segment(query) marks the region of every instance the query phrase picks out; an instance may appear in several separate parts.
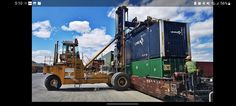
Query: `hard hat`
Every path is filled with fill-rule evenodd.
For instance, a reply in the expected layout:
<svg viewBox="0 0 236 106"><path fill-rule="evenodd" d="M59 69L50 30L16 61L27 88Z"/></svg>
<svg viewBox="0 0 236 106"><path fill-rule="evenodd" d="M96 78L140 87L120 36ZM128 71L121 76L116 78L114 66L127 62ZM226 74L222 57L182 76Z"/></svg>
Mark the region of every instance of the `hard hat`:
<svg viewBox="0 0 236 106"><path fill-rule="evenodd" d="M191 56L188 56L184 59L190 60L191 58Z"/></svg>

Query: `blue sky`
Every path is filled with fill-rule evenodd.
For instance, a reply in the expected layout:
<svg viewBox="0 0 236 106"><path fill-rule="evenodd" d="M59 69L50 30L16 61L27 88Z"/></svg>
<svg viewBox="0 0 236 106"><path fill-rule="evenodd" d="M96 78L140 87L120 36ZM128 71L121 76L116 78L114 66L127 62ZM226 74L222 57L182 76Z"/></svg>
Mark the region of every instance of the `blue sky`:
<svg viewBox="0 0 236 106"><path fill-rule="evenodd" d="M113 39L115 30L115 26L114 13L117 7L32 7L32 60L39 62L43 62L45 56L53 56L53 51L54 45L56 41L71 40L75 38L79 39L80 50L84 52L88 57L91 57L111 40ZM138 17L138 20L144 20L148 16L155 17L161 19L169 19L172 21L186 22L190 23L190 31L192 51L193 60L200 61L213 61L213 8L209 7L203 8L205 7L129 7L129 20L135 17ZM114 49L110 47L107 51Z"/></svg>
<svg viewBox="0 0 236 106"><path fill-rule="evenodd" d="M60 40L58 41L67 40L72 40L73 35L77 33L72 31L70 32L61 30L61 26L66 25L70 22L79 20L80 21L87 21L89 22L92 29L97 28L103 28L101 27L107 28L106 33L112 36L114 35L114 28L115 28L114 24L114 20L106 16L109 11L110 7L33 7L32 10L32 23L48 20L50 21L51 26L53 26L53 30L50 38L43 39L39 37L33 36L32 39L32 49L35 50L46 49L44 50L53 50L53 46L47 46L49 47L45 48L45 45L51 45L56 42L54 41Z"/></svg>

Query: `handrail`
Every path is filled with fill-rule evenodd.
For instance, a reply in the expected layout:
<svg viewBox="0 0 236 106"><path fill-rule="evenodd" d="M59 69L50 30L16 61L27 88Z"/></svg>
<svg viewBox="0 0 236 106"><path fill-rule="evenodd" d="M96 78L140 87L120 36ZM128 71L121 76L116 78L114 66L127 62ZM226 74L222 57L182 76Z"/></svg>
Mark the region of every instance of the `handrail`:
<svg viewBox="0 0 236 106"><path fill-rule="evenodd" d="M213 92L212 90L209 94L209 102L212 102L212 97L211 97L213 93Z"/></svg>

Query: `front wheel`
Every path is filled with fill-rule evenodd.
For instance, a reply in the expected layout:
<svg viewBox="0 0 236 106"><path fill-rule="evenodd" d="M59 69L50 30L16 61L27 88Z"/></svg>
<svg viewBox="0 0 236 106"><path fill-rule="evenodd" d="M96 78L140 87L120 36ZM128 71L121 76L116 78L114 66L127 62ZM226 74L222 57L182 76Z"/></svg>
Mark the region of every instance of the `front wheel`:
<svg viewBox="0 0 236 106"><path fill-rule="evenodd" d="M46 78L44 83L46 88L48 89L46 90L58 90L61 86L62 85L61 82L60 78L55 75L51 75Z"/></svg>
<svg viewBox="0 0 236 106"><path fill-rule="evenodd" d="M113 88L119 91L122 91L127 90L130 86L130 80L127 74L120 72L116 73L112 76L111 82L113 86Z"/></svg>

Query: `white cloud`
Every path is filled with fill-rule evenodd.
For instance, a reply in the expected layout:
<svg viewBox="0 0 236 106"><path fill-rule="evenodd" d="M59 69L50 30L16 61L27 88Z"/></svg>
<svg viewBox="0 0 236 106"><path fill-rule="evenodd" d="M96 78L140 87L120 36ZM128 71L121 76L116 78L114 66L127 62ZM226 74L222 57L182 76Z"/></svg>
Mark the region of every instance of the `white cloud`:
<svg viewBox="0 0 236 106"><path fill-rule="evenodd" d="M208 43L204 43L196 45L194 48L199 49L213 48L213 42L206 42Z"/></svg>
<svg viewBox="0 0 236 106"><path fill-rule="evenodd" d="M178 15L176 11L177 11L178 7L128 7L128 16L129 14L128 18L130 19L127 20L131 21L135 16L136 18L137 16L138 20L143 21L148 17L146 16L151 16L155 18L162 19L167 19L174 18ZM108 13L108 17L115 19L115 14L116 8L114 8Z"/></svg>
<svg viewBox="0 0 236 106"><path fill-rule="evenodd" d="M94 29L89 32L85 33L80 36L76 36L77 40L78 38L79 44L82 47L91 47L95 48L97 47L106 45L110 40L111 42L112 37L111 36L106 34L106 30L104 29L94 28L96 29Z"/></svg>
<svg viewBox="0 0 236 106"><path fill-rule="evenodd" d="M195 51L192 51L192 60L197 61L213 61L213 53L211 52L206 51L208 50L199 50L201 51L197 50L193 50Z"/></svg>
<svg viewBox="0 0 236 106"><path fill-rule="evenodd" d="M89 22L87 21L74 21L70 22L68 27L64 25L60 27L63 29L61 30L70 31L75 31L79 33L82 33L89 32L91 29L89 25Z"/></svg>
<svg viewBox="0 0 236 106"><path fill-rule="evenodd" d="M180 7L178 10L179 13L185 15L183 14L189 13L193 13L193 15L188 17L187 19L182 19L181 21L187 22L190 23L200 21L205 20L205 16L203 15L209 16L213 14L213 7Z"/></svg>
<svg viewBox="0 0 236 106"><path fill-rule="evenodd" d="M88 32L83 33L80 35L73 36L78 39L79 45L81 51L79 52L83 52L83 55L85 55L89 58L91 59L94 56L104 47L109 43L112 39L111 35L106 34L106 29L104 28L96 28L92 30L91 30ZM109 47L102 53L109 52L106 50L112 50L108 48L111 48Z"/></svg>
<svg viewBox="0 0 236 106"><path fill-rule="evenodd" d="M186 22L187 18L188 19L184 14L185 13L180 13L182 14L179 14L176 16L170 19L172 21L179 21Z"/></svg>
<svg viewBox="0 0 236 106"><path fill-rule="evenodd" d="M49 56L51 53L51 51L47 50L35 50L37 51L32 51L32 55L34 56L35 55L44 55Z"/></svg>
<svg viewBox="0 0 236 106"><path fill-rule="evenodd" d="M149 16L159 19L168 19L172 21L177 21L188 22L188 23L200 21L204 19L203 13L204 14L206 14L208 16L213 14L213 8L211 7L175 7L140 7L130 6L132 7L128 7L129 17L129 21L130 21L135 17L139 18L138 19L138 20L143 21ZM115 19L115 13L117 6L116 8L112 8L110 12L108 12L108 17ZM186 13L193 13L193 16L189 17L185 16Z"/></svg>
<svg viewBox="0 0 236 106"><path fill-rule="evenodd" d="M82 52L84 56L86 56L91 59L95 54L95 53L99 51L104 47L112 40L112 36L107 34L106 33L106 29L104 28L99 28L91 29L88 21L74 21L70 22L68 27L67 28L64 24L61 28L66 31L75 31L81 34L73 35L73 38L77 38L79 43L80 52L82 55Z"/></svg>
<svg viewBox="0 0 236 106"><path fill-rule="evenodd" d="M180 8L180 11L187 12L194 12L199 14L200 16L201 14L202 13L206 13L206 15L210 15L213 14L213 7L211 6L207 7L186 7Z"/></svg>
<svg viewBox="0 0 236 106"><path fill-rule="evenodd" d="M194 61L213 61L213 41L204 42L199 39L198 39L191 44L192 52L192 56Z"/></svg>
<svg viewBox="0 0 236 106"><path fill-rule="evenodd" d="M51 34L52 28L50 24L50 21L48 20L46 20L44 21L32 23L32 34L36 36L36 37L43 38L49 38Z"/></svg>
<svg viewBox="0 0 236 106"><path fill-rule="evenodd" d="M46 57L46 63L49 64L49 63L52 64L53 58L52 52L48 50L34 50L36 51L32 51L32 60L38 63L44 63L45 59L45 55ZM49 62L50 58L51 55L51 62Z"/></svg>
<svg viewBox="0 0 236 106"><path fill-rule="evenodd" d="M190 29L191 41L193 41L199 38L206 36L212 36L213 32L213 18L209 18L211 19L208 19L202 22L198 22L194 23L190 26Z"/></svg>
<svg viewBox="0 0 236 106"><path fill-rule="evenodd" d="M93 58L93 53L99 48L92 48L84 47L80 47L80 50L81 58L83 58L83 62L85 62L84 65L86 63Z"/></svg>

